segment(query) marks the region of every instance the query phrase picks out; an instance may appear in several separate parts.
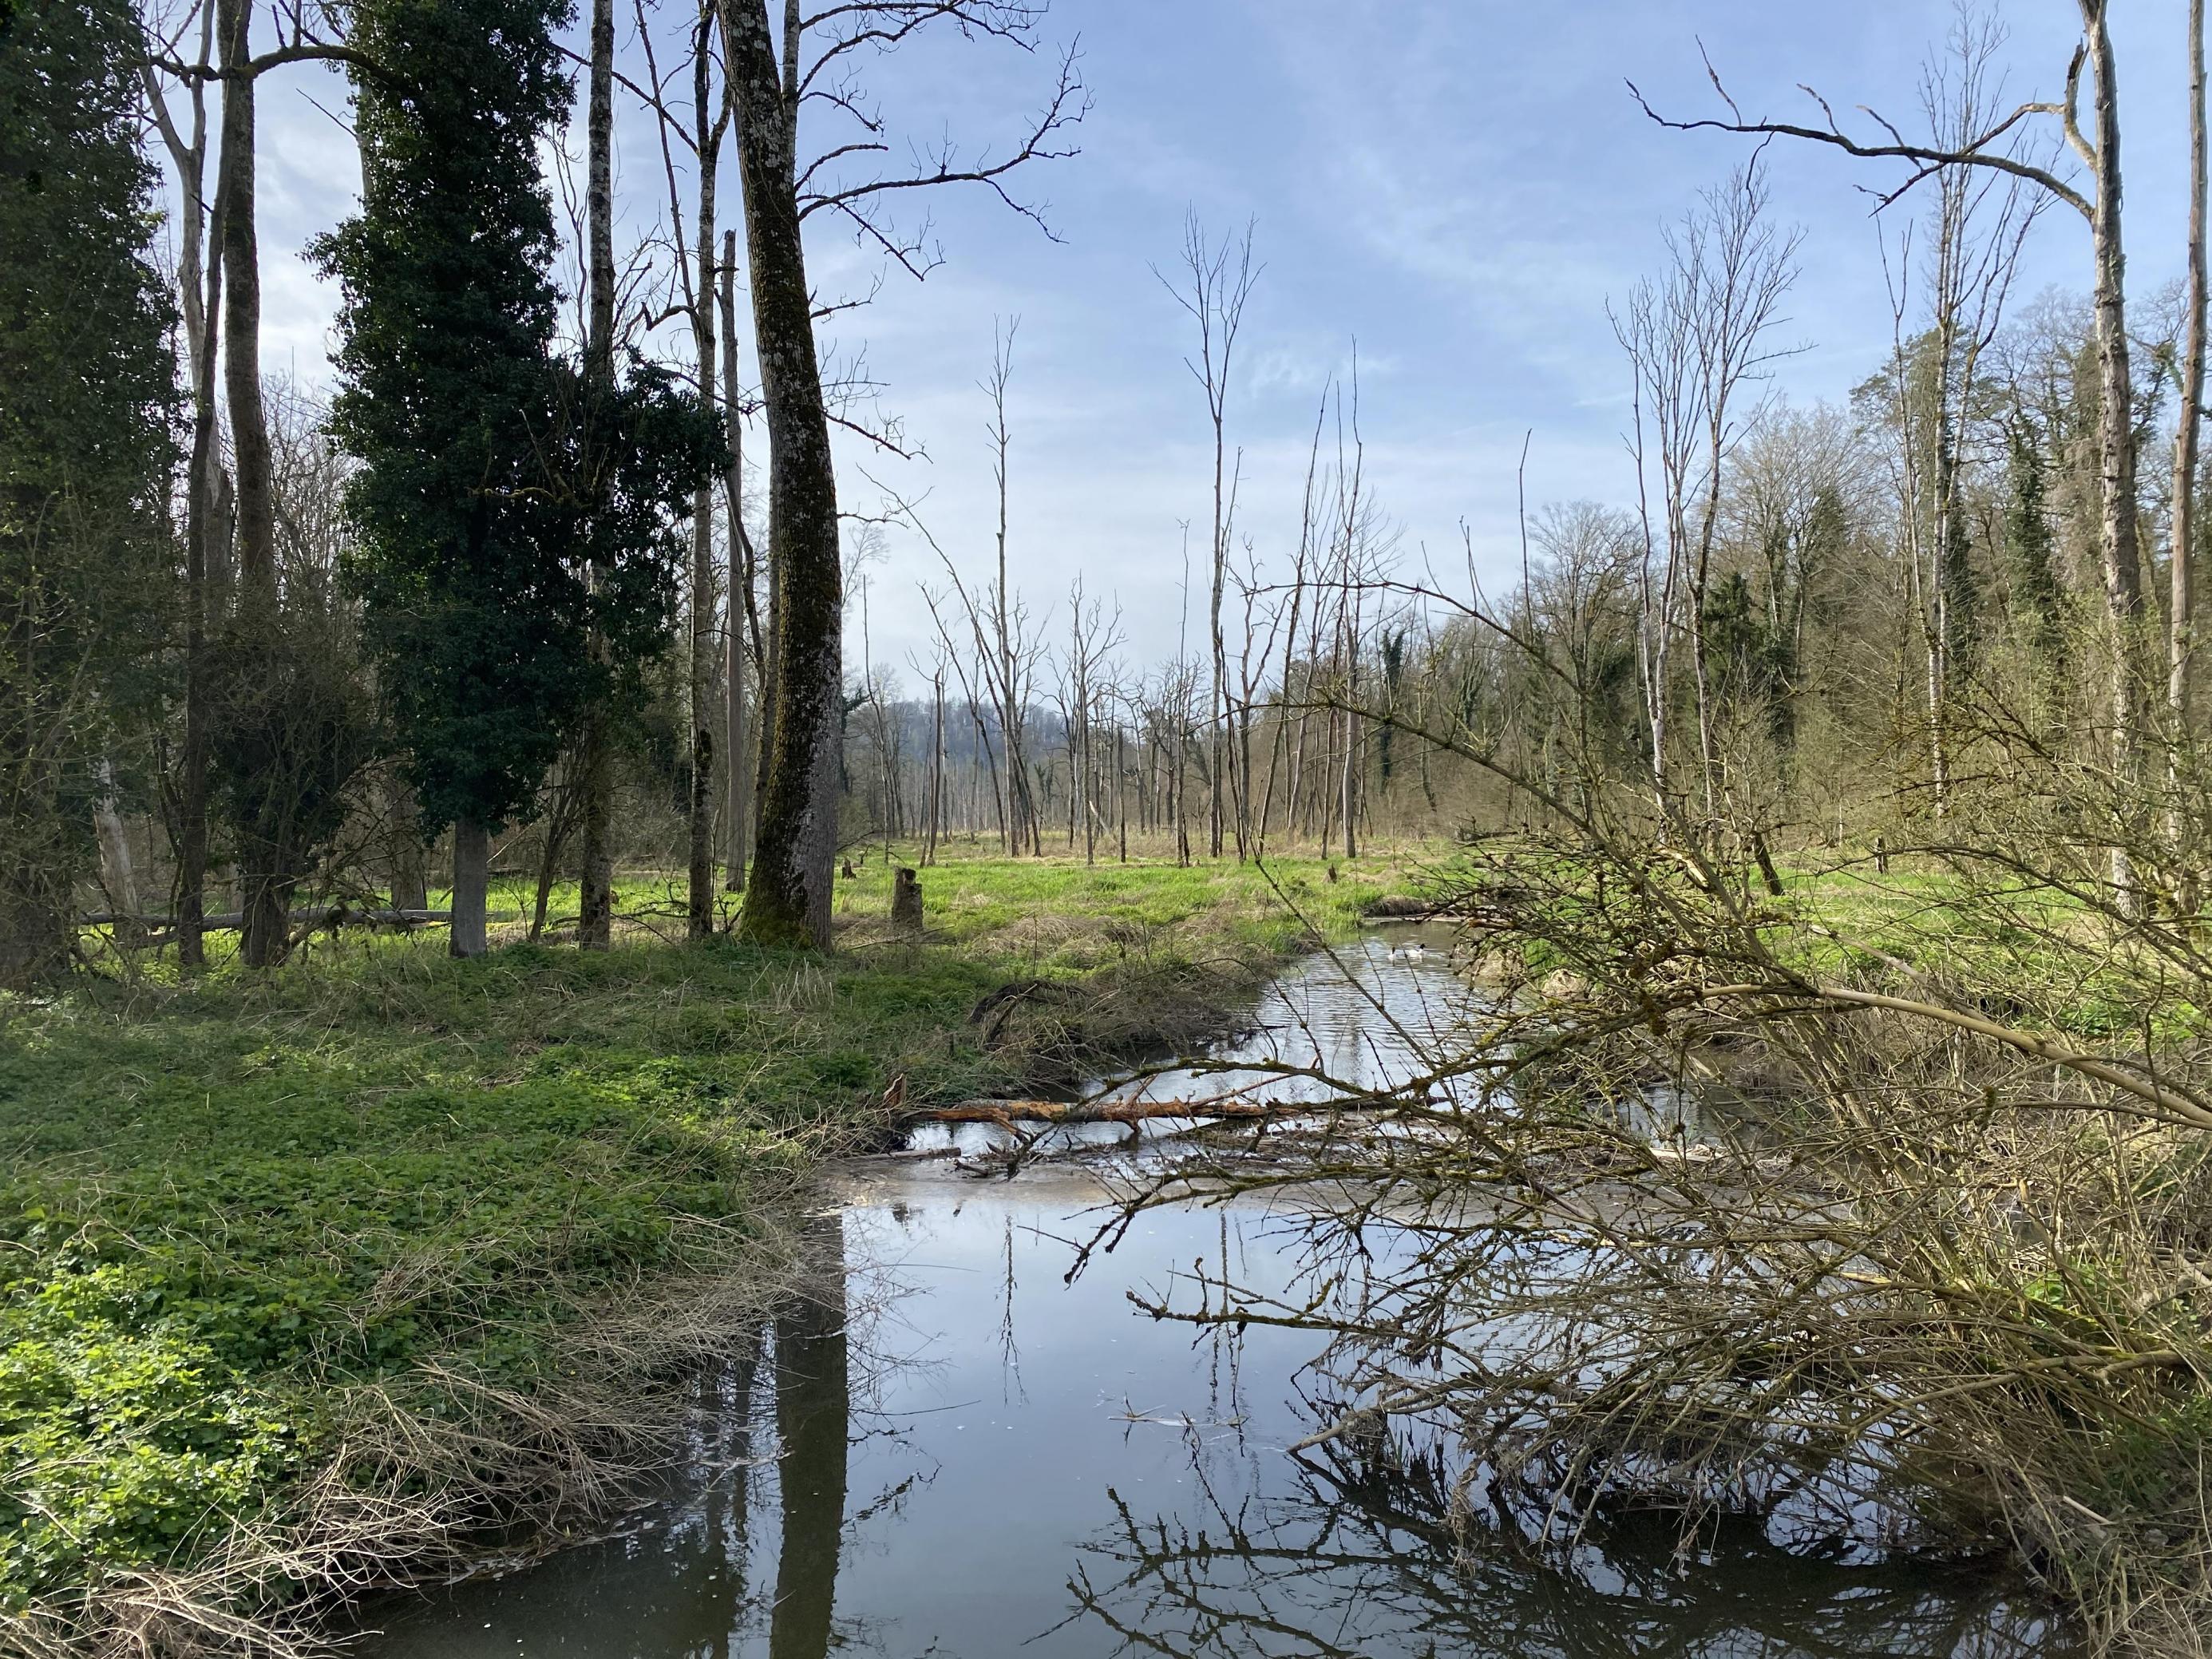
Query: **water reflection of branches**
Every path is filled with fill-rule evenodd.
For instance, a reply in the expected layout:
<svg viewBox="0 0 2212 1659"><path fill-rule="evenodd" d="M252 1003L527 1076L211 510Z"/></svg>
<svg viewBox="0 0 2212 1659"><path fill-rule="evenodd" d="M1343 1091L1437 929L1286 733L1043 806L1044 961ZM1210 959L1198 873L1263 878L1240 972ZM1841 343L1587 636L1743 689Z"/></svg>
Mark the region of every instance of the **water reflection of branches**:
<svg viewBox="0 0 2212 1659"><path fill-rule="evenodd" d="M1261 1289L1229 1261L1195 1264L1137 1299L1155 1316L1241 1329L1257 1323L1313 1332L1325 1345L1316 1372L1336 1383L1342 1406L1307 1445L1361 1447L1404 1422L1438 1418L1455 1433L1455 1492L1465 1512L1483 1483L1534 1509L1534 1535L1573 1544L1630 1498L1719 1527L1753 1527L1770 1548L1875 1547L1905 1538L1945 1455L1936 1383L2003 1389L2004 1371L1930 1341L1933 1317L1980 1342L1990 1309L1931 1308L1919 1248L1943 1233L1918 1212L1948 1199L1923 1149L1866 1142L1863 1110L1826 1127L1792 1115L1790 1155L1780 1155L1772 1100L1755 1121L1714 1090L1687 1087L1677 1035L1645 1042L1646 1026L1679 1033L1700 1019L1696 999L1656 1011L1645 1004L1500 1001L1484 1019L1381 1075L1362 1062L1334 1073L1317 1044L1313 1061L1224 1057L1221 1069L1298 1082L1322 1099L1304 1121L1214 1130L1174 1158L1123 1164L1123 1207L1093 1237L1092 1250L1111 1250L1135 1215L1160 1202L1267 1202L1275 1212L1274 1256L1296 1268L1286 1287ZM1891 1189L1861 1180L1887 1170L1912 1179ZM1972 1125L1942 1127L1959 1151Z"/></svg>
<svg viewBox="0 0 2212 1659"><path fill-rule="evenodd" d="M1758 1652L1833 1659L1905 1653L1987 1659L2051 1654L2051 1632L2035 1612L2008 1604L1994 1582L1965 1572L1932 1572L1906 1583L1875 1565L1788 1557L1756 1527L1723 1526L1700 1536L1693 1590L1683 1574L1682 1537L1670 1520L1626 1510L1587 1527L1565 1554L1533 1540L1509 1511L1492 1516L1482 1553L1470 1557L1457 1480L1440 1443L1418 1448L1401 1438L1363 1453L1335 1443L1302 1456L1295 1495L1226 1504L1207 1486L1205 1516L1142 1516L1114 1492L1115 1522L1088 1543L1068 1583L1072 1622L1091 1620L1115 1638L1115 1651L1177 1659L1378 1659L1379 1655L1509 1654L1529 1659Z"/></svg>

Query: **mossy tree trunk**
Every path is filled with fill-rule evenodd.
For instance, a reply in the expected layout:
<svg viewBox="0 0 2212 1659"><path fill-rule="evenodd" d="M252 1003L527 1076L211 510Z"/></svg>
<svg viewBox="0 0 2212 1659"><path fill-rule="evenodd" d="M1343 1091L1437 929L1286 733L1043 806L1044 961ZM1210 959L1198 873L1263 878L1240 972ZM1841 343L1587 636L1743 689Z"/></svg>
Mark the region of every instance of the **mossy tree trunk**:
<svg viewBox="0 0 2212 1659"><path fill-rule="evenodd" d="M735 95L755 328L769 443L770 562L777 586L775 667L769 729L772 755L740 931L756 943L827 947L830 942L841 723L842 598L836 481L817 352L794 173L798 78L781 72L764 0L722 0L728 65Z"/></svg>

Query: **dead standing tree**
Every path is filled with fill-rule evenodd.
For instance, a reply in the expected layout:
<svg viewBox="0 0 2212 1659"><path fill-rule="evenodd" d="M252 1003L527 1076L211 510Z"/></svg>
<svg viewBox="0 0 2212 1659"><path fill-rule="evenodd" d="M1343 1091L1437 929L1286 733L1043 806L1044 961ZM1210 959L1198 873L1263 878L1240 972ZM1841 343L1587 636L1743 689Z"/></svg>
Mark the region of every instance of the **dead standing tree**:
<svg viewBox="0 0 2212 1659"><path fill-rule="evenodd" d="M1045 649L1042 641L1042 618L1033 619L1020 590L1011 584L1006 557L1006 435L1003 339L992 380L984 384L994 402L993 443L999 490L998 555L992 586L973 589L921 516L916 503L890 497L895 517L921 536L945 573L969 642L964 656L945 601L927 586L921 589L945 656L952 662L973 713L985 703L992 709L1006 760L1003 779L988 732L976 714L977 741L989 764L1002 848L1011 855L1042 852L1041 830L1026 762L1026 714Z"/></svg>
<svg viewBox="0 0 2212 1659"><path fill-rule="evenodd" d="M1098 599L1086 597L1079 576L1070 589L1070 631L1060 696L1070 772L1072 821L1081 823L1086 864L1095 864L1100 818L1096 740L1099 726L1111 718L1111 660L1124 641L1119 610L1107 612Z"/></svg>
<svg viewBox="0 0 2212 1659"><path fill-rule="evenodd" d="M2094 262L2093 302L2098 361L2099 540L2108 615L2110 758L2116 799L2138 795L2147 688L2142 639L2144 605L2137 520L2136 459L2130 347L2127 332L2120 140L2116 60L2108 26L2109 0L2078 0L2083 34L2068 66L2063 100L2024 101L1961 143L1936 132L1920 143L1907 139L1894 125L1870 112L1882 136L1870 142L1844 131L1828 101L1808 89L1821 112L1822 126L1747 118L1708 62L1707 73L1729 115L1682 121L1661 115L1632 82L1629 91L1652 121L1674 131L1723 131L1761 137L1783 137L1825 144L1860 158L1904 161L1910 167L1905 179L1878 198L1886 205L1948 168L1990 168L2024 179L2080 214L2090 230ZM2014 136L2038 117L2057 118L2067 143L2089 170L2087 195L2049 167L2014 154ZM2116 891L2132 905L2139 885L2124 832L2113 836L2110 878ZM2080 120L2081 82L2087 72L2093 98L2090 131Z"/></svg>
<svg viewBox="0 0 2212 1659"><path fill-rule="evenodd" d="M2203 0L2191 0L2187 26L2190 74L2191 179L2184 347L2179 374L2179 407L2172 471L2168 627L2168 702L2177 759L2169 772L2178 772L2179 746L2189 738L2195 624L2194 570L2197 528L2198 447L2205 376L2208 278L2205 211L2208 179ZM2187 822L2177 787L2168 833L2185 872L2193 864L2192 849L2186 844ZM2193 911L2197 903L2194 877L2185 874L2183 908Z"/></svg>
<svg viewBox="0 0 2212 1659"><path fill-rule="evenodd" d="M1224 852L1225 817L1231 810L1240 860L1248 854L1250 837L1249 780L1237 763L1231 734L1230 682L1222 614L1236 508L1236 481L1230 471L1224 429L1235 349L1245 309L1259 273L1252 264L1253 228L1249 222L1240 239L1210 243L1194 210L1187 218L1179 273L1182 287L1156 270L1155 275L1198 327L1199 353L1184 362L1205 396L1212 442L1212 512L1208 624L1212 672L1209 721L1210 854L1218 859Z"/></svg>
<svg viewBox="0 0 2212 1659"><path fill-rule="evenodd" d="M1757 158L1711 191L1664 238L1668 269L1659 283L1641 285L1614 325L1637 374L1638 463L1644 462L1643 422L1649 418L1656 444L1666 546L1663 577L1646 628L1652 638L1648 690L1656 754L1663 754L1668 636L1680 629L1690 644L1705 812L1712 817L1721 786L1716 744L1714 702L1704 623L1727 463L1754 410L1747 410L1745 399L1789 350L1768 343L1793 277L1800 232L1778 230L1767 216L1768 194L1761 163Z"/></svg>
<svg viewBox="0 0 2212 1659"><path fill-rule="evenodd" d="M1011 435L1006 409L1013 343L1019 320L1018 317L995 330L992 371L983 386L992 403L991 439L997 505L995 584L986 599L978 629L980 644L995 653L991 672L998 696L1001 738L1006 752L1009 794L1006 808L1011 853L1018 856L1025 849L1042 856L1041 825L1028 777L1025 713L1031 664L1037 653L1027 638L1028 623L1018 592L1010 586L1008 568L1010 459Z"/></svg>
<svg viewBox="0 0 2212 1659"><path fill-rule="evenodd" d="M734 102L756 334L769 445L769 560L776 617L775 678L768 717L772 757L740 930L755 941L825 947L830 943L842 708L842 594L836 478L803 238L805 221L818 214L844 221L859 240L919 278L936 262L926 234L901 234L885 204L907 191L957 183L981 185L1016 211L1042 224L1038 211L1008 193L1008 177L1030 162L1073 155L1060 140L1087 108L1072 52L1061 59L1056 86L1024 139L1003 156L964 161L946 143L906 174L874 170L889 150L884 119L870 107L851 70L858 53L889 52L935 24L1033 50L1046 8L1034 0L882 0L878 3L832 3L810 18L787 0L779 31L771 27L768 0L718 0ZM800 167L799 118L811 103L858 124L858 132Z"/></svg>

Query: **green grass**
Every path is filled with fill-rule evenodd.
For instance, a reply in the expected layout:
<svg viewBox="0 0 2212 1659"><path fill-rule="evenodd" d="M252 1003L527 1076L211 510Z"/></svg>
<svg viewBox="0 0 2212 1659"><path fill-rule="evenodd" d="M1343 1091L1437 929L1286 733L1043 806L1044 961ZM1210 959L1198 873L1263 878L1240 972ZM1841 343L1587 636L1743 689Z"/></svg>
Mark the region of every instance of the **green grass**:
<svg viewBox="0 0 2212 1659"><path fill-rule="evenodd" d="M1734 872L1766 948L1785 966L1816 977L1923 995L1929 990L2002 1021L2057 1033L2084 1046L2134 1046L2145 1038L2161 1049L2203 1041L2207 1026L2198 985L2139 944L2117 936L2112 922L2075 896L1984 871L1978 878L1899 855L1887 872L1876 872L1869 848L1777 859L1784 893L1770 897L1752 869ZM1588 867L1551 848L1492 844L1480 873L1461 866L1461 879L1485 880L1507 870L1534 878L1557 922L1570 927L1590 890ZM1531 981L1577 965L1546 939L1498 940L1516 953L1519 970Z"/></svg>
<svg viewBox="0 0 2212 1659"><path fill-rule="evenodd" d="M1255 870L955 859L923 872L930 939L919 946L888 933L889 873L879 855L838 890L842 951L826 960L761 952L721 939L687 947L632 929L611 953L514 944L471 963L447 958L442 933L316 940L301 960L265 976L224 968L185 982L167 970L81 986L52 1000L0 1000L0 1610L67 1609L107 1574L191 1565L244 1523L283 1523L304 1479L331 1458L349 1389L405 1391L432 1359L527 1394L556 1377L572 1322L619 1289L740 1254L751 1209L821 1150L824 1129L878 1120L884 1088L903 1073L911 1099L949 1098L1017 1085L1083 1042L1140 1039L1146 1001L1188 1003L1198 984L1241 986L1306 930ZM1017 976L1093 983L1099 994L987 1052L967 1015L986 993ZM1273 872L1317 927L1340 932L1395 872L1385 868L1333 882L1319 863L1290 861ZM665 881L626 883L617 909L653 915Z"/></svg>

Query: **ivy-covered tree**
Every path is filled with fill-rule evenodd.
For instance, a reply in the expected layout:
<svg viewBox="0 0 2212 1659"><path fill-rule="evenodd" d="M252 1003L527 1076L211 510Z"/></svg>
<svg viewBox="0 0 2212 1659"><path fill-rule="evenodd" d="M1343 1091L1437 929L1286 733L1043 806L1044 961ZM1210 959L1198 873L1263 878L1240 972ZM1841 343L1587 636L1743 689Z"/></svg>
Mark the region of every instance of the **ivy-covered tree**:
<svg viewBox="0 0 2212 1659"><path fill-rule="evenodd" d="M664 374L641 368L612 391L555 358L554 221L537 149L571 94L552 33L570 15L566 0L362 0L354 15L355 95L364 180L361 213L318 245L320 261L343 288L334 431L362 465L351 491L358 545L349 567L386 708L404 746L424 832L455 828L453 950L462 956L483 951L489 836L532 813L539 783L583 716L639 695L635 664L664 648L672 626L683 540L676 521L719 428Z"/></svg>
<svg viewBox="0 0 2212 1659"><path fill-rule="evenodd" d="M0 6L0 984L18 984L68 965L79 883L94 855L93 808L101 759L116 740L118 713L148 683L168 555L163 507L165 482L173 458L173 372L162 285L148 254L155 223L152 173L141 150L137 70L143 43L128 0L42 0L27 7Z"/></svg>
<svg viewBox="0 0 2212 1659"><path fill-rule="evenodd" d="M2056 541L2051 526L2042 452L2025 422L2016 422L2008 429L2008 484L2003 532L2012 608L2019 627L2056 682L2066 669L2065 587L2059 571Z"/></svg>
<svg viewBox="0 0 2212 1659"><path fill-rule="evenodd" d="M425 833L455 827L452 949L459 956L483 951L489 836L529 812L538 785L563 740L561 713L577 700L586 592L551 537L545 443L556 295L547 271L556 243L552 212L537 150L568 95L552 32L568 18L567 0L365 0L354 9L352 44L379 71L354 73L355 114L363 173L361 211L317 246L320 264L342 286L334 433L362 464L349 495L359 543L347 572L363 603L366 640L386 708L405 750Z"/></svg>

